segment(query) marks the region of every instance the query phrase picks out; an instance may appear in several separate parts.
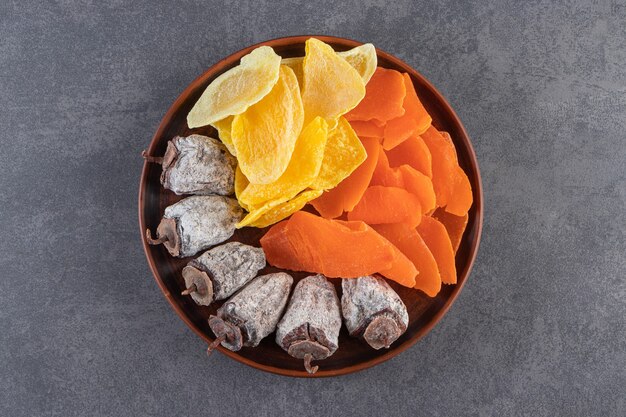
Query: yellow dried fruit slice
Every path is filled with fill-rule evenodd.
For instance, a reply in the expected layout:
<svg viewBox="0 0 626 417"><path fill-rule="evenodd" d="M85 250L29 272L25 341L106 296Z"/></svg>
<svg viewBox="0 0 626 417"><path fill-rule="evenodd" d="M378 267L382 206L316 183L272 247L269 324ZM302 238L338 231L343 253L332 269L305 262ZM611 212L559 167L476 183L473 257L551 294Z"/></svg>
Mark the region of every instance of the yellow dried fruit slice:
<svg viewBox="0 0 626 417"><path fill-rule="evenodd" d="M328 135L327 121L318 116L304 128L297 141L288 167L278 180L269 184L250 184L237 196L239 201L247 206L258 206L268 201L280 199L290 199L309 186L318 176L324 156L324 152Z"/></svg>
<svg viewBox="0 0 626 417"><path fill-rule="evenodd" d="M359 73L365 84L370 80L377 67L377 57L375 48L373 44L368 43L356 47L349 50L335 53L343 58ZM294 57L292 58L283 58L280 64L289 66L295 73L302 88L303 74L302 64L304 57Z"/></svg>
<svg viewBox="0 0 626 417"><path fill-rule="evenodd" d="M187 122L190 129L211 124L230 116L242 113L250 106L258 102L270 92L278 80L281 57L268 45L257 48L247 55L241 58L240 64L217 77L205 90L187 116Z"/></svg>
<svg viewBox="0 0 626 417"><path fill-rule="evenodd" d="M241 207L249 211L249 207L239 199L240 196L249 184L249 181L241 171L238 165L235 172L234 186L235 194Z"/></svg>
<svg viewBox="0 0 626 417"><path fill-rule="evenodd" d="M234 146L232 142L231 134L232 124L234 118L233 116L229 116L224 119L218 121L211 124L218 132L219 138L233 156L236 156L236 151Z"/></svg>
<svg viewBox="0 0 626 417"><path fill-rule="evenodd" d="M367 153L360 140L346 119L340 116L337 127L329 132L321 168L318 176L315 181L311 184L310 188L320 190L325 190L333 188L352 173L367 157Z"/></svg>
<svg viewBox="0 0 626 417"><path fill-rule="evenodd" d="M335 119L355 107L365 96L365 84L357 71L344 59L337 55L331 47L318 39L311 38L306 41L305 49L306 53L303 62L303 78L302 97L305 113L305 121L311 120L317 116L330 120Z"/></svg>
<svg viewBox="0 0 626 417"><path fill-rule="evenodd" d="M298 81L300 88L302 88L303 84L303 69L302 65L303 57L296 57L292 58L283 58L281 61L281 65L285 65L291 68L294 72Z"/></svg>
<svg viewBox="0 0 626 417"><path fill-rule="evenodd" d="M281 200L277 200L269 202L250 213L235 226L238 228L248 226L261 228L269 226L282 220L294 213L302 209L308 202L317 198L323 193L323 190L308 190L301 193L292 199L287 201Z"/></svg>
<svg viewBox="0 0 626 417"><path fill-rule="evenodd" d="M377 57L375 48L373 44L367 43L343 52L336 53L343 58L359 73L365 84L370 80L376 69L377 65Z"/></svg>
<svg viewBox="0 0 626 417"><path fill-rule="evenodd" d="M256 184L268 184L277 180L287 168L297 140L303 125L304 111L296 76L288 66L281 66L279 79L270 93L257 103L249 107L245 112L234 117L231 133L233 144L235 148L240 169L250 182Z"/></svg>

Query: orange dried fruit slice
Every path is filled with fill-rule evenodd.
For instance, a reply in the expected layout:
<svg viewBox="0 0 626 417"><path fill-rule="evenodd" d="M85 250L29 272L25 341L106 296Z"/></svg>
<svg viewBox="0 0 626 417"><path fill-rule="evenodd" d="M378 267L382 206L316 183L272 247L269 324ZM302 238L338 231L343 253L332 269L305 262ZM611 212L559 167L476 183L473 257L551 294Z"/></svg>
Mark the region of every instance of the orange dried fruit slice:
<svg viewBox="0 0 626 417"><path fill-rule="evenodd" d="M447 231L443 224L431 217L424 216L421 222L417 228L418 233L424 241L435 258L443 284L456 284L457 281L455 259L455 254Z"/></svg>
<svg viewBox="0 0 626 417"><path fill-rule="evenodd" d="M270 46L261 46L242 58L239 65L223 73L210 83L188 114L187 122L190 129L215 123L229 116L243 113L250 106L258 102L270 92L278 81L281 58Z"/></svg>
<svg viewBox="0 0 626 417"><path fill-rule="evenodd" d="M367 85L365 97L360 101L356 107L346 114L346 118L351 121L356 120L368 121L373 119L382 122L402 116L405 111L403 107L403 103L406 93L406 89L403 78L401 73L397 71L378 67Z"/></svg>
<svg viewBox="0 0 626 417"><path fill-rule="evenodd" d="M432 158L431 153L428 147L420 136L412 136L394 148L386 152L389 161L389 165L393 168L403 165L408 165L421 172L430 178L432 178Z"/></svg>
<svg viewBox="0 0 626 417"><path fill-rule="evenodd" d="M419 99L410 77L407 73L402 74L405 83L406 93L403 104L405 111L404 115L394 119L388 120L385 126L383 146L386 150L392 149L412 136L424 133L431 124L432 119Z"/></svg>
<svg viewBox="0 0 626 417"><path fill-rule="evenodd" d="M466 213L462 216L457 216L450 213L439 207L433 214L433 217L443 224L447 231L454 251L456 253L459 247L468 222L468 213Z"/></svg>
<svg viewBox="0 0 626 417"><path fill-rule="evenodd" d="M415 278L416 282L414 288L419 289L432 298L437 295L441 288L441 279L435 258L426 244L414 228L401 223L395 224L386 224L374 225L373 228L402 252L414 265L419 273Z"/></svg>
<svg viewBox="0 0 626 417"><path fill-rule="evenodd" d="M285 171L291 158L298 137L303 125L304 112L297 81L293 71L285 66L281 66L279 79L270 93L257 103L249 107L245 112L234 117L231 134L240 168L251 183L258 184L266 184L276 181Z"/></svg>
<svg viewBox="0 0 626 417"><path fill-rule="evenodd" d="M346 178L334 188L326 192L316 199L310 202L323 218L335 218L340 216L343 212L352 210L361 199L370 182L381 149L377 139L373 138L362 138L361 140L367 154L367 158L351 175Z"/></svg>
<svg viewBox="0 0 626 417"><path fill-rule="evenodd" d="M390 268L397 257L397 253L391 244L363 222L343 222L328 220L304 211L298 211L288 220L276 224L262 237L260 242L269 264L276 267L290 270L322 273L328 277L351 278L372 274Z"/></svg>
<svg viewBox="0 0 626 417"><path fill-rule="evenodd" d="M456 160L456 151L452 143L447 141L435 128L431 126L421 136L428 148L432 157L432 180L436 195L438 207L445 207L448 203L449 198L454 184Z"/></svg>
<svg viewBox="0 0 626 417"><path fill-rule="evenodd" d="M295 148L288 166L284 173L276 181L269 184L249 184L242 193L237 196L239 201L249 206L258 206L268 201L280 199L289 200L306 188L317 178L323 161L328 134L328 129L326 121L318 116L303 129L296 143Z"/></svg>
<svg viewBox="0 0 626 417"><path fill-rule="evenodd" d="M347 177L364 162L367 157L367 153L362 143L348 122L343 117L339 117L337 126L329 132L321 168L318 175L309 188L327 190L336 186Z"/></svg>
<svg viewBox="0 0 626 417"><path fill-rule="evenodd" d="M365 94L365 84L357 71L344 59L337 55L331 47L318 39L311 38L306 41L305 48L305 56L303 62L303 75L302 98L304 106L306 120L311 120L318 115L330 121L335 119L352 109L362 100Z"/></svg>
<svg viewBox="0 0 626 417"><path fill-rule="evenodd" d="M360 138L367 137L373 137L378 139L382 139L384 134L384 128L377 125L371 121L351 121L350 123L352 127L357 134Z"/></svg>
<svg viewBox="0 0 626 417"><path fill-rule="evenodd" d="M374 186L370 186L365 192L362 198L352 211L348 213L348 220L353 221L363 221L370 224L405 223L412 227L414 227L419 224L422 218L421 206L418 197L402 188L396 187Z"/></svg>

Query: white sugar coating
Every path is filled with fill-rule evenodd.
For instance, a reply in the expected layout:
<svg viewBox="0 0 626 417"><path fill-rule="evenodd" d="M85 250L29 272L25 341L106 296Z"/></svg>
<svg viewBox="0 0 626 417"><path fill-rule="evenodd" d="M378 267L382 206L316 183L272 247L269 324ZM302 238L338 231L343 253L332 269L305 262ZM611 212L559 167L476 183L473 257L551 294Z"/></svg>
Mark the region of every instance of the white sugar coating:
<svg viewBox="0 0 626 417"><path fill-rule="evenodd" d="M216 139L201 135L196 134L186 137L176 136L171 143L176 147L177 157L171 165L163 166L164 170L161 179L163 186L177 194L185 194L208 195L212 194L229 195L234 192L234 177L237 160L229 153L224 145Z"/></svg>
<svg viewBox="0 0 626 417"><path fill-rule="evenodd" d="M284 316L277 326L276 342L285 348L281 342L293 330L305 324L323 331L326 338L331 345L326 347L333 353L338 348L338 338L341 325L341 317L339 300L334 287L323 274L303 278L296 286Z"/></svg>
<svg viewBox="0 0 626 417"><path fill-rule="evenodd" d="M398 295L383 278L371 276L364 276L359 278L343 279L342 284L342 298L341 302L343 315L346 326L351 335L356 332L362 332L376 314L386 310L395 312L401 321L402 333L408 325L409 318L406 306Z"/></svg>
<svg viewBox="0 0 626 417"><path fill-rule="evenodd" d="M245 338L244 345L253 347L258 345L262 339L274 331L287 303L293 279L289 274L282 272L260 276L254 279L244 287L230 299L223 304L218 311L218 316L224 320L240 327Z"/></svg>
<svg viewBox="0 0 626 417"><path fill-rule="evenodd" d="M236 225L244 214L235 199L221 196L190 196L170 206L165 209L164 218L176 219L177 232L181 240L180 257L193 256L198 252L225 241L233 235Z"/></svg>
<svg viewBox="0 0 626 417"><path fill-rule="evenodd" d="M212 279L214 295L214 300L221 300L227 298L256 276L259 270L265 267L266 261L264 253L262 249L238 242L230 242L223 245L212 248L190 263L191 266L201 267L200 269L208 272Z"/></svg>

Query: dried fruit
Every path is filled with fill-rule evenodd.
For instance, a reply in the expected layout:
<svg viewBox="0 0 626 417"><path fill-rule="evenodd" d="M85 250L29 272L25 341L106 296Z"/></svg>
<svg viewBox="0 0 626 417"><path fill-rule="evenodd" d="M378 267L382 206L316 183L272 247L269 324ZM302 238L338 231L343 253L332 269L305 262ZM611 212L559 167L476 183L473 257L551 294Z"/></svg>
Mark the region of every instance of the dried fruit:
<svg viewBox="0 0 626 417"><path fill-rule="evenodd" d="M459 166L456 151L450 135L446 132L439 132L441 135L455 150L454 155L455 166L452 173L452 182L447 200L447 204L445 210L452 214L459 216L464 216L469 210L473 202L473 198L471 185L467 176L463 169Z"/></svg>
<svg viewBox="0 0 626 417"><path fill-rule="evenodd" d="M251 183L260 184L266 184L276 181L283 173L288 165L303 124L303 108L297 81L293 71L285 66L281 66L279 79L270 93L257 103L249 107L245 112L234 117L232 128L232 140L235 147L240 168Z"/></svg>
<svg viewBox="0 0 626 417"><path fill-rule="evenodd" d="M342 312L347 329L351 336L361 338L374 349L387 348L405 332L408 326L409 318L406 306L398 295L383 278L372 276L364 276L359 278L342 280L342 296L341 300Z"/></svg>
<svg viewBox="0 0 626 417"><path fill-rule="evenodd" d="M368 224L405 223L412 227L417 226L421 220L422 216L421 206L418 197L403 188L379 186L370 186L365 192L362 198L352 211L348 213L348 220L353 221L363 221Z"/></svg>
<svg viewBox="0 0 626 417"><path fill-rule="evenodd" d="M424 174L430 178L433 176L432 167L432 157L428 147L420 136L412 136L394 148L386 152L389 162L390 167L394 168L403 165L408 165Z"/></svg>
<svg viewBox="0 0 626 417"><path fill-rule="evenodd" d="M179 257L193 256L200 251L225 241L233 235L236 223L241 219L242 210L234 199L215 195L210 196L194 196L188 197L166 208L162 219L157 228L157 239L151 238L150 229L146 230L146 241L151 245L163 244L172 256Z"/></svg>
<svg viewBox="0 0 626 417"><path fill-rule="evenodd" d="M374 119L380 122L384 122L402 116L405 112L403 105L404 98L406 94L406 89L403 77L401 73L397 71L378 67L366 87L366 94L356 107L346 114L346 119L350 121L357 120L366 121Z"/></svg>
<svg viewBox="0 0 626 417"><path fill-rule="evenodd" d="M221 306L217 311L217 316L211 315L208 321L210 327L216 338L208 347L207 354L220 344L231 351L238 351L244 346L253 347L257 346L261 340L274 331L287 303L293 279L289 274L282 272L260 276L254 279Z"/></svg>
<svg viewBox="0 0 626 417"><path fill-rule="evenodd" d="M231 133L234 116L230 116L210 124L217 130L219 138L233 156L236 156L236 150L232 141Z"/></svg>
<svg viewBox="0 0 626 417"><path fill-rule="evenodd" d="M306 41L303 65L303 79L302 96L305 112L305 120L309 121L318 116L330 121L335 119L354 108L363 98L365 94L365 84L357 71L344 59L338 56L330 46L315 38L311 38Z"/></svg>
<svg viewBox="0 0 626 417"><path fill-rule="evenodd" d="M450 213L439 207L433 214L433 217L443 224L447 231L454 251L456 253L459 247L468 222L468 214L466 213L462 216L457 216Z"/></svg>
<svg viewBox="0 0 626 417"><path fill-rule="evenodd" d="M366 150L367 158L351 175L346 178L334 188L326 192L312 202L313 207L325 218L334 218L338 217L345 211L351 211L361 199L370 182L375 167L378 159L378 155L381 149L377 139L373 138L362 138L361 140Z"/></svg>
<svg viewBox="0 0 626 417"><path fill-rule="evenodd" d="M210 83L187 116L187 122L190 129L215 123L229 116L243 113L250 106L258 102L269 93L277 82L279 77L279 70L281 58L268 45L257 48L247 55L241 58L240 64L222 74Z"/></svg>
<svg viewBox="0 0 626 417"><path fill-rule="evenodd" d="M441 288L441 278L435 258L426 244L415 229L405 224L398 223L396 224L382 224L373 226L373 228L402 252L414 265L419 273L415 278L415 283L414 288L419 289L432 298L437 295Z"/></svg>
<svg viewBox="0 0 626 417"><path fill-rule="evenodd" d="M322 194L323 190L306 190L290 200L285 201L281 200L270 201L262 206L251 211L241 222L237 224L237 228L248 226L261 228L266 227L286 218L292 214L300 210L310 201L318 197Z"/></svg>
<svg viewBox="0 0 626 417"><path fill-rule="evenodd" d="M321 273L329 277L341 277L348 278L371 274L391 267L396 257L396 253L389 243L363 222L342 222L327 220L309 213L300 211L293 214L289 220L278 223L271 228L260 241L270 265L291 270Z"/></svg>
<svg viewBox="0 0 626 417"><path fill-rule="evenodd" d="M444 226L438 221L431 217L424 216L417 230L433 255L437 264L440 273L441 279L444 284L456 284L457 281L454 250L447 232Z"/></svg>
<svg viewBox="0 0 626 417"><path fill-rule="evenodd" d="M246 204L239 200L239 197L244 190L248 186L249 182L238 166L236 167L235 174L234 189L235 193L240 205L245 209L249 211L249 207Z"/></svg>
<svg viewBox="0 0 626 417"><path fill-rule="evenodd" d="M186 288L181 295L190 295L197 304L208 306L215 300L221 300L229 297L257 275L258 271L265 267L266 263L264 253L262 249L236 242L231 242L215 247L207 251L197 258L188 263L182 270L182 275L184 279Z"/></svg>
<svg viewBox="0 0 626 417"><path fill-rule="evenodd" d="M311 188L324 190L333 188L351 174L367 157L367 152L356 134L347 121L342 116L338 121L337 127L329 132L321 168L317 177L311 185Z"/></svg>
<svg viewBox="0 0 626 417"><path fill-rule="evenodd" d="M366 85L371 78L377 66L377 57L375 48L373 44L367 43L345 51L335 53L345 59L359 74ZM301 87L302 87L303 75L303 70L302 65L304 57L294 57L290 58L283 58L280 64L289 66L293 70L297 77Z"/></svg>
<svg viewBox="0 0 626 417"><path fill-rule="evenodd" d="M341 326L341 317L339 299L333 285L322 274L304 278L296 285L284 315L277 326L276 337L276 343L293 357L304 360L304 367L311 375L318 370L318 366L311 366L311 361L324 359L332 355L338 349L338 337Z"/></svg>
<svg viewBox="0 0 626 417"><path fill-rule="evenodd" d="M384 127L380 127L375 124L372 120L368 121L362 121L354 120L349 122L353 129L360 138L367 137L371 137L381 139L384 137Z"/></svg>
<svg viewBox="0 0 626 417"><path fill-rule="evenodd" d="M402 74L406 89L406 94L403 104L405 111L404 115L387 121L384 130L384 136L383 147L387 150L391 149L397 146L413 135L422 135L431 124L432 120L417 95L409 74Z"/></svg>
<svg viewBox="0 0 626 417"><path fill-rule="evenodd" d="M427 176L407 165L403 165L397 168L390 168L385 152L381 150L376 168L372 177L371 185L378 185L390 187L400 187L417 196L420 202L421 208L424 214L430 213L436 206L436 198L432 182Z"/></svg>
<svg viewBox="0 0 626 417"><path fill-rule="evenodd" d="M456 152L452 143L447 141L435 128L431 126L421 136L428 148L432 157L432 179L433 185L436 195L438 207L445 207L448 203L449 198L452 189L456 162Z"/></svg>
<svg viewBox="0 0 626 417"><path fill-rule="evenodd" d="M161 185L179 195L186 194L206 195L211 194L229 195L233 193L234 175L236 160L226 150L224 146L215 139L200 135L191 135L187 137L176 136L168 143L166 152L163 157L151 157L144 154L144 158L150 162L162 163Z"/></svg>
<svg viewBox="0 0 626 417"><path fill-rule="evenodd" d="M287 201L307 187L317 178L321 167L328 135L327 122L318 116L304 128L297 141L287 169L276 181L269 184L249 184L238 196L238 200L248 206L253 207L259 206L268 201L277 200Z"/></svg>

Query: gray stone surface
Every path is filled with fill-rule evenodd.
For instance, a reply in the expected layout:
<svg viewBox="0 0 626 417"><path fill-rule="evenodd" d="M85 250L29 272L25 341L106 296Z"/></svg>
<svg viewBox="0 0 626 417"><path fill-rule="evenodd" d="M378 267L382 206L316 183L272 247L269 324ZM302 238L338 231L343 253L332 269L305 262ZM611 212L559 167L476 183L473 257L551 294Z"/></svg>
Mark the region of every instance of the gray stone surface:
<svg viewBox="0 0 626 417"><path fill-rule="evenodd" d="M4 1L0 2L0 406L0 416L23 416L330 415L433 415L625 416L626 412L626 174L626 7L621 1L509 1L505 2L317 1L289 5L267 0L243 2L211 1ZM486 215L482 245L472 277L449 314L424 340L394 360L355 375L323 380L297 380L261 373L217 354L207 361L203 344L172 311L149 274L137 231L136 196L142 162L139 157L167 108L188 83L218 59L255 41L301 33L331 34L369 41L405 60L427 76L449 98L473 138L484 178Z"/></svg>

